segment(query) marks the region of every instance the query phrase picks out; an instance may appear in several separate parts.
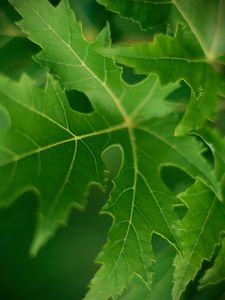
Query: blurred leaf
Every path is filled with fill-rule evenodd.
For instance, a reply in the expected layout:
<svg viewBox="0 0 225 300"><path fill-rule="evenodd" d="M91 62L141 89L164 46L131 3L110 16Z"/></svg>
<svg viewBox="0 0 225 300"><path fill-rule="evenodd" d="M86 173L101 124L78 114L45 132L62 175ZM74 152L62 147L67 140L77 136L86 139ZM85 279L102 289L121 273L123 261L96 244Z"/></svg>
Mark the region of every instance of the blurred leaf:
<svg viewBox="0 0 225 300"><path fill-rule="evenodd" d="M207 285L216 284L219 282L225 281L225 239L223 239L222 246L216 258L212 267L206 271L205 275L204 276L200 281L200 289L205 286Z"/></svg>
<svg viewBox="0 0 225 300"><path fill-rule="evenodd" d="M213 286L207 287L195 293L191 298L188 295L184 300L213 300L224 300L225 298L225 286L223 282Z"/></svg>
<svg viewBox="0 0 225 300"><path fill-rule="evenodd" d="M32 43L27 39L23 37L15 37L12 38L0 48L0 72L4 73L5 75L9 76L14 79L19 79L24 72L26 71L31 77L39 82L39 84L44 84L46 76L45 74L46 72L39 64L35 63L31 56L37 53L40 49L38 46Z"/></svg>
<svg viewBox="0 0 225 300"><path fill-rule="evenodd" d="M90 192L89 203L86 211L83 212L73 209L67 226L60 229L55 236L39 253L35 258L28 255L29 248L35 230L36 212L38 206L37 200L34 194L30 192L23 194L9 209L0 209L0 267L4 272L4 276L1 276L0 287L0 299L18 300L22 299L43 300L55 299L56 300L81 300L87 291L87 287L88 283L98 268L93 262L102 245L105 241L107 236L107 232L111 222L109 217L105 216L99 216L98 212L105 200L105 195L102 194L97 187L92 187Z"/></svg>
<svg viewBox="0 0 225 300"><path fill-rule="evenodd" d="M2 46L16 36L25 36L15 24L14 22L18 19L18 15L14 9L12 7L7 0L1 0L0 5L0 47Z"/></svg>
<svg viewBox="0 0 225 300"><path fill-rule="evenodd" d="M157 27L161 26L163 23L165 26L169 23L170 17L170 13L172 6L170 1L166 1L159 0L158 2L149 0L145 1L123 0L96 0L100 3L106 6L107 9L112 11L117 12L123 17L128 18L137 22L145 29Z"/></svg>
<svg viewBox="0 0 225 300"><path fill-rule="evenodd" d="M220 60L225 62L225 40L221 38L225 35L225 0L200 0L202 1L189 0L185 1L181 0L170 0L166 1L162 0L155 1L149 0L144 1L128 0L98 0L100 3L105 5L108 9L119 12L122 16L130 18L140 23L145 28L157 26L163 23L170 26L171 29L175 30L177 23L186 23L194 35L202 49L207 59L210 61Z"/></svg>

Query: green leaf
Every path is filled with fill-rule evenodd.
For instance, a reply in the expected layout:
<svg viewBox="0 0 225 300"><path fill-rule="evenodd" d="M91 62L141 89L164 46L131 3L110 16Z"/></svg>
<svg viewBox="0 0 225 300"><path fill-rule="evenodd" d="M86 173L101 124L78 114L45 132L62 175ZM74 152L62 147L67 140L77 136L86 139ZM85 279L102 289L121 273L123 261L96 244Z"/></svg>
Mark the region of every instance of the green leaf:
<svg viewBox="0 0 225 300"><path fill-rule="evenodd" d="M222 204L216 198L213 193L200 183L197 182L180 196L189 209L188 212L182 221L182 224L184 229L181 233L182 251L181 249L182 256L176 256L174 263L175 267L174 276L173 299L179 299L182 293L191 279L192 281L199 270L204 259L210 260L214 251L215 245L219 243L221 233L225 227L225 212Z"/></svg>
<svg viewBox="0 0 225 300"><path fill-rule="evenodd" d="M139 276L135 275L131 280L128 287L125 289L121 296L118 297L118 300L132 300L141 299L146 300L149 295L149 289L143 281Z"/></svg>
<svg viewBox="0 0 225 300"><path fill-rule="evenodd" d="M69 106L63 89L50 76L44 91L35 87L29 78L25 77L17 84L2 76L0 80L0 103L7 111L11 119L11 128L0 136L0 178L3 183L0 188L1 205L9 205L25 190L32 189L40 199L38 225L32 248L34 254L55 231L60 223L66 222L71 206L85 207L86 193L90 183L97 182L103 186L105 169L101 156L104 150L111 145L119 145L123 154L123 160L120 172L114 181L114 188L104 208L104 212L114 217L108 241L98 259L103 264L91 284L91 289L86 299L105 299L118 296L128 284L134 274L138 274L150 289L152 278L152 261L154 257L150 241L153 232L157 232L178 249L180 248L178 236L179 220L171 205L177 201L174 194L167 189L160 177L159 170L162 165L173 165L179 167L193 177L197 178L221 199L221 194L218 182L210 166L202 156L202 146L193 136L174 137L173 133L178 121L177 115L171 114L174 107L162 100L177 87L177 83L161 87L157 75L152 75L138 85L128 86L121 79L121 71L111 59L104 58L96 52L96 48L109 46L109 33L107 28L100 34L95 42L89 44L83 37L80 26L75 20L67 1L63 1L55 8L44 0L13 0L12 3L24 18L20 25L33 41L42 47L43 51L38 56L38 60L49 68L51 72L57 75L62 86L69 90L76 89L86 94L94 108L94 112L90 114L83 114L73 111Z"/></svg>
<svg viewBox="0 0 225 300"><path fill-rule="evenodd" d="M191 175L201 177L203 181L212 186L213 190L217 189L217 185L209 166L199 154L200 150L197 143L191 138L175 138L172 134L176 121L171 116L162 120L156 120L152 119L134 128L124 122L109 126L97 112L88 116L72 111L69 107L65 96L57 83L50 78L45 91L37 89L28 78L24 77L20 83L15 83L2 76L0 81L1 93L1 103L7 110L11 118L12 126L8 132L1 135L1 201L1 205L9 205L24 191L30 189L34 190L41 200L39 211L39 220L32 251L35 253L55 231L59 224L66 221L71 205L81 207L85 206L85 192L89 183L95 181L104 183L104 168L101 156L102 151L110 144L120 144L124 151L124 157L123 166L115 184L111 199L104 209L115 217L108 244L99 258L105 265L98 274L97 291L92 292L101 299L111 294L115 295L120 292L134 272L138 273L149 285L151 281L149 269L151 262L149 258L153 256L150 244L150 237L153 230L160 233L179 247L179 243L176 238L179 225L176 217L172 209L173 194L165 188L158 173L161 164L169 163L180 166ZM98 286L101 282L101 275L105 283L105 290L100 290ZM139 254L133 262L132 250ZM121 286L116 283L116 276L120 276ZM125 262L134 268L127 270ZM150 80L158 82L154 76Z"/></svg>
<svg viewBox="0 0 225 300"><path fill-rule="evenodd" d="M221 183L224 196L225 194L225 159L224 155L225 151L225 140L215 131L204 129L204 136L206 140L211 147L215 157L215 164L218 178L221 178ZM200 289L211 284L217 284L217 283L225 280L225 259L224 261L225 253L225 240L223 239L221 248L216 258L212 267L206 271L205 275L201 278L200 283ZM225 206L223 201L223 210L225 210ZM224 225L223 232L225 229ZM215 221L218 222L218 220Z"/></svg>
<svg viewBox="0 0 225 300"><path fill-rule="evenodd" d="M152 27L162 24L169 25L172 30L175 30L177 22L182 23L186 23L194 35L204 52L206 57L211 61L213 61L219 58L224 62L225 56L225 42L222 38L225 34L225 0L218 0L210 1L212 0L200 1L190 0L186 1L180 0L167 0L169 1L160 0L156 1L152 0L141 1L143 0L98 0L101 4L105 5L107 9L118 12L124 17L130 18L140 23L142 27L146 29Z"/></svg>
<svg viewBox="0 0 225 300"><path fill-rule="evenodd" d="M175 133L178 135L183 134L193 129L198 129L204 124L205 120L213 118L215 113L218 95L222 93L223 87L224 77L221 72L224 62L216 59L212 60L205 55L204 50L192 32L186 27L179 25L174 37L161 34L156 35L152 43L136 44L128 46L117 46L110 49L100 50L105 55L115 57L118 62L134 68L138 73L146 73L153 72L159 75L162 83L164 84L182 79L188 83L192 90L191 99L186 112L181 122L177 128Z"/></svg>
<svg viewBox="0 0 225 300"><path fill-rule="evenodd" d="M173 268L172 263L174 259L176 253L172 247L167 245L167 246L162 248L160 252L156 254L156 260L154 264L153 265L153 272L154 272L152 285L151 289L152 290L148 292L148 296L144 299L146 300L149 299L153 300L164 299L164 298L169 300L172 299L171 294L172 288ZM140 299L142 298L138 297L135 299Z"/></svg>
<svg viewBox="0 0 225 300"><path fill-rule="evenodd" d="M137 275L133 278L128 287L121 296L118 300L133 300L140 299L145 300L149 299L153 300L164 299L168 299L168 300L172 299L171 296L172 285L173 271L172 263L174 259L175 252L171 245L168 247L163 247L164 249L160 251L160 253L156 255L156 260L153 265L153 272L154 272L152 285L150 292L141 279Z"/></svg>
<svg viewBox="0 0 225 300"><path fill-rule="evenodd" d="M174 276L173 299L178 299L185 288L189 281L193 279L199 270L204 259L210 260L214 252L216 244L219 244L221 235L225 228L225 211L224 200L222 203L217 200L213 193L200 183L197 182L186 191L180 195L180 197L188 207L188 212L182 221L182 223L184 230L181 234L182 251L182 256L177 256L174 263L175 267ZM214 155L216 172L219 179L220 177L222 187L224 187L225 163L225 159L224 155L225 151L225 142L216 131L205 129L202 134L205 141L211 149Z"/></svg>
<svg viewBox="0 0 225 300"><path fill-rule="evenodd" d="M224 136L223 136L215 130L210 129L208 128L204 128L201 133L201 135L204 139L208 146L211 150L213 154L215 162L215 169L217 177L220 179L222 189L223 193L223 197L225 196L224 192L225 184L225 155L224 157L225 149L225 140Z"/></svg>
<svg viewBox="0 0 225 300"><path fill-rule="evenodd" d="M66 219L71 205L85 206L84 194L90 181L101 181L105 174L96 168L104 168L101 158L95 157L93 152L83 140L79 143L79 136L83 138L90 136L95 136L95 129L88 123L91 119L99 131L98 122L104 123L103 119L94 116L84 117L70 109L66 97L59 86L53 79L49 78L45 91L38 89L26 75L19 83L15 83L2 76L0 81L1 91L1 104L9 114L11 126L10 131L1 133L0 162L0 175L2 184L0 189L1 205L10 205L19 195L27 190L33 190L41 200L39 212L38 226L32 249L34 254L55 230L59 223L63 223ZM81 179L73 171L75 160L78 164L76 169L81 171L86 169L90 171L83 175ZM103 137L103 146L108 137ZM106 129L102 132L111 132ZM76 194L76 202L73 200ZM95 148L99 150L97 144ZM86 162L83 157L87 158Z"/></svg>
<svg viewBox="0 0 225 300"><path fill-rule="evenodd" d="M205 287L206 286L214 284L216 284L219 282L225 281L225 239L223 239L222 246L216 258L212 267L206 271L206 272L202 279L201 277L200 284L200 289Z"/></svg>
<svg viewBox="0 0 225 300"><path fill-rule="evenodd" d="M170 14L173 7L169 1L165 1L159 0L159 2L147 0L149 1L127 0L96 0L101 4L102 4L109 10L114 12L118 12L121 16L132 20L139 23L143 29L154 28L163 25L167 26L170 21Z"/></svg>
<svg viewBox="0 0 225 300"><path fill-rule="evenodd" d="M222 282L215 285L208 286L203 289L200 290L195 293L192 298L194 300L223 300L225 296L225 292L224 283ZM188 300L188 296L186 299Z"/></svg>
<svg viewBox="0 0 225 300"><path fill-rule="evenodd" d="M19 37L24 36L22 32L19 29L14 23L14 22L16 19L17 15L15 11L12 6L7 2L9 1L1 1L0 12L1 17L0 20L0 48L10 41L12 39L15 37ZM3 61L0 62L3 63Z"/></svg>
<svg viewBox="0 0 225 300"><path fill-rule="evenodd" d="M21 75L25 70L31 77L37 79L42 85L45 79L45 70L34 62L31 57L39 51L40 51L39 47L32 43L25 37L13 37L0 48L0 55L1 59L0 72L14 79L19 79Z"/></svg>

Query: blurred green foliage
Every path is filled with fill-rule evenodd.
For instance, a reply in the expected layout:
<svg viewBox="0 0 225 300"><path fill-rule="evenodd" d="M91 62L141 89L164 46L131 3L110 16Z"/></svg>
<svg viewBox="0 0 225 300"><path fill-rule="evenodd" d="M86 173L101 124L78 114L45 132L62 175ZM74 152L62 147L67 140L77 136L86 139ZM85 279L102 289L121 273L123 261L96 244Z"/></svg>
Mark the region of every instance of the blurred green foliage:
<svg viewBox="0 0 225 300"><path fill-rule="evenodd" d="M29 193L23 195L11 208L0 210L0 268L1 272L0 289L0 299L14 300L21 299L45 300L52 299L59 300L64 299L68 300L82 299L86 293L88 284L97 269L97 265L94 262L96 256L106 239L108 229L111 222L109 218L105 216L99 216L98 212L103 203L104 198L100 191L96 188L92 188L89 204L86 212L80 212L74 209L71 215L69 223L66 227L61 228L56 235L39 253L36 257L29 257L29 249L32 239L36 218L36 209L38 204L33 194Z"/></svg>

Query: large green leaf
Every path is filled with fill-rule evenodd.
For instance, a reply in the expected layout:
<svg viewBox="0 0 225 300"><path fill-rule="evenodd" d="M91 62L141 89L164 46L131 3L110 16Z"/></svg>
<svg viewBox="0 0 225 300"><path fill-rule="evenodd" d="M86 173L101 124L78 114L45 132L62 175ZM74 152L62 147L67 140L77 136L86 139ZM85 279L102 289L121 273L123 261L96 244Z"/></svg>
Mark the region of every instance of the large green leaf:
<svg viewBox="0 0 225 300"><path fill-rule="evenodd" d="M1 138L1 205L9 205L24 191L30 189L34 190L41 200L39 211L39 220L32 251L36 252L55 230L59 223L66 222L70 206L85 206L85 192L89 183L95 181L104 183L104 168L101 156L102 151L110 144L120 144L124 150L123 167L116 181L112 197L105 210L114 215L115 219L110 235L110 241L99 259L105 262L104 268L99 272L105 283L105 290L98 289L93 294L104 293L100 297L118 293L124 286L134 272L140 274L145 281L150 284L151 279L145 276L150 276L150 258L153 254L150 245L150 237L153 230L160 233L179 247L176 236L178 224L177 218L172 210L173 194L167 190L161 181L158 171L161 164L168 163L180 166L190 174L201 177L203 181L212 186L213 191L217 189L216 183L209 167L200 155L200 149L195 141L191 138L176 138L171 135L176 123L171 116L158 121L153 119L134 129L132 139L130 135L131 126L123 122L110 126L96 113L89 115L83 115L73 111L68 107L67 100L56 82L50 78L45 92L34 87L32 82L25 76L20 83L14 83L2 76L0 82L1 92L1 104L7 111L11 119L12 126L9 131L3 132ZM115 276L120 276L121 285L116 284ZM127 271L125 260L134 268ZM132 250L139 254L133 262ZM157 81L154 76L150 80ZM202 174L205 170L207 175ZM108 275L109 281L105 280Z"/></svg>
<svg viewBox="0 0 225 300"><path fill-rule="evenodd" d="M95 42L89 44L82 36L81 29L68 5L67 1L63 1L55 8L45 0L13 0L12 3L24 18L20 25L35 43L41 46L43 50L38 57L39 61L48 66L52 73L57 75L63 87L70 90L76 89L86 94L94 108L93 114L82 114L74 111L70 108L64 92L57 82L50 77L44 91L35 87L29 78L25 77L17 84L4 77L0 78L0 99L4 118L9 119L0 136L0 153L1 205L9 205L23 192L28 189L34 190L40 200L38 225L32 248L34 254L55 231L59 224L66 222L70 206L85 207L85 194L90 183L94 181L104 185L105 169L101 156L104 150L111 145L119 145L123 156L122 166L118 175L114 182L114 188L104 210L114 218L107 243L98 259L103 265L92 282L92 287L86 299L106 299L111 296L115 297L121 293L134 274L138 274L149 288L151 284L151 263L154 256L150 242L152 233L156 232L165 238L178 249L180 248L178 237L179 221L172 207L175 200L174 194L166 188L159 174L159 170L162 165L176 165L193 177L197 178L221 199L219 184L210 166L201 155L202 147L193 137L174 137L173 133L178 121L177 117L171 114L173 107L164 101L165 97L176 88L178 84L172 84L162 87L156 75L152 75L138 85L128 86L121 79L120 69L116 67L111 59L105 59L94 50L109 45L109 34L107 28L100 34Z"/></svg>
<svg viewBox="0 0 225 300"><path fill-rule="evenodd" d="M174 37L161 34L155 35L153 43L136 44L125 46L118 46L103 51L103 54L115 57L118 62L133 67L138 72L147 74L150 72L158 73L163 84L183 79L188 83L192 90L191 99L186 112L180 124L176 130L176 134L182 134L193 129L199 129L204 123L206 119L212 119L215 113L218 95L223 92L223 87L224 77L222 71L225 62L220 57L213 59L207 57L202 46L198 41L192 31L186 27L179 25Z"/></svg>

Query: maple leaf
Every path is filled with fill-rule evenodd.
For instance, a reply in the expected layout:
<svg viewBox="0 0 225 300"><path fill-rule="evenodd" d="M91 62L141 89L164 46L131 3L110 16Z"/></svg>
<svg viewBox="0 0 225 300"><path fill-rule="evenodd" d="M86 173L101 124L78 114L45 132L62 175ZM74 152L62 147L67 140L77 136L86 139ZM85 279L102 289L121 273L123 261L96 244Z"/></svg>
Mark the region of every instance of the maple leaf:
<svg viewBox="0 0 225 300"><path fill-rule="evenodd" d="M177 256L174 262L175 267L174 276L173 299L179 299L181 294L184 290L188 282L193 279L199 270L204 259L209 260L211 259L215 249L215 246L220 243L221 235L225 228L225 211L224 200L221 204L212 192L207 188L197 181L193 186L180 195L180 197L188 207L188 212L183 219L182 223L184 231L181 231L182 256ZM202 135L214 154L216 173L221 182L221 186L224 187L225 163L224 152L225 154L225 142L216 131L205 129L203 130ZM214 265L215 271L219 266ZM221 258L218 258L218 262L220 262ZM221 274L218 273L218 279ZM215 272L213 269L211 273Z"/></svg>
<svg viewBox="0 0 225 300"><path fill-rule="evenodd" d="M182 221L182 223L184 230L181 234L182 256L176 258L174 262L175 267L174 276L173 299L180 299L181 294L185 289L190 280L192 280L200 269L204 259L210 260L214 251L215 245L219 243L221 233L225 227L225 212L223 206L207 188L198 182L190 188L180 196L188 207L188 212Z"/></svg>
<svg viewBox="0 0 225 300"><path fill-rule="evenodd" d="M162 34L155 35L152 43L141 43L124 46L116 46L110 50L102 51L105 55L111 55L119 62L128 66L133 67L138 73L146 73L153 72L158 73L163 84L183 79L188 83L192 90L191 100L180 124L176 129L176 134L183 134L194 129L199 129L204 124L205 120L213 118L216 110L218 95L225 94L224 83L224 76L223 72L225 61L225 44L221 37L225 35L224 11L225 1L206 1L206 3L189 1L169 1L165 2L145 1L115 1L105 0L99 2L106 4L108 8L116 6L121 13L127 8L127 13L132 14L134 19L138 16L140 11L145 12L144 15L149 15L148 19L151 25L151 14L162 17L161 10L163 11L168 6L172 10L171 15L175 27L174 36ZM193 13L193 11L204 11L201 15ZM178 21L183 23L176 27Z"/></svg>
<svg viewBox="0 0 225 300"><path fill-rule="evenodd" d="M84 114L73 111L68 104L64 91L50 75L45 90L40 89L25 75L18 84L1 75L0 82L0 102L4 109L5 118L9 120L0 138L0 178L3 183L0 189L1 205L10 205L23 191L32 189L40 199L38 224L31 252L36 253L39 249L55 231L60 223L66 222L71 206L85 207L86 194L89 184L95 182L103 185L105 176L105 167L101 156L104 150L111 145L119 145L123 156L122 166L114 182L114 188L104 208L104 212L113 216L113 223L109 233L109 239L98 259L103 264L92 282L92 288L85 298L90 299L106 299L111 296L116 297L121 293L134 274L138 274L149 289L152 281L152 260L154 256L151 245L151 236L155 232L164 237L179 251L180 247L178 231L180 228L179 219L173 209L175 195L164 184L159 173L161 165L175 165L206 186L221 200L220 186L210 166L201 155L202 146L193 136L174 137L173 133L179 119L173 112L173 107L163 100L177 87L177 83L161 86L157 75L150 75L145 81L133 86L126 85L121 79L121 71L111 59L103 57L96 52L96 48L109 46L109 28L104 29L94 42L88 43L83 37L80 26L76 21L67 1L63 1L55 8L44 0L12 0L11 2L24 18L20 25L25 33L44 50L36 58L43 64L49 67L50 71L57 75L62 86L69 90L76 89L86 94L94 108L94 113Z"/></svg>
<svg viewBox="0 0 225 300"><path fill-rule="evenodd" d="M221 179L221 183L223 192L223 199L225 194L225 160L224 156L225 148L225 140L215 131L204 130L204 134L205 138L208 143L212 148L215 158L215 163L217 172L217 176ZM208 269L204 275L200 280L200 288L203 288L208 285L215 284L224 280L225 279L224 266L225 240L223 237L221 248L215 259L213 266L209 269ZM222 209L225 215L225 205L223 201L223 207ZM225 225L222 232L224 232Z"/></svg>

